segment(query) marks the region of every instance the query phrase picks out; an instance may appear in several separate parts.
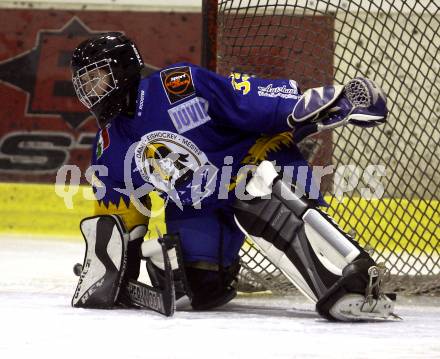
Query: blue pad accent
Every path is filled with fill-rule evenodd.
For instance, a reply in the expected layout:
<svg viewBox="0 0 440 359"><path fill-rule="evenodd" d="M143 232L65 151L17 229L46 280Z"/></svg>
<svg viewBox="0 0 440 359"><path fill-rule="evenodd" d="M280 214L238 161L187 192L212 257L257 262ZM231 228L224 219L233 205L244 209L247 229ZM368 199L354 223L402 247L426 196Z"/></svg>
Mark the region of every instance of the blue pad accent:
<svg viewBox="0 0 440 359"><path fill-rule="evenodd" d="M328 107L333 104L342 92L345 87L341 85L331 86L326 86L317 88L313 88L306 91L297 103L294 108L292 113L292 117L295 122L302 122L315 116Z"/></svg>

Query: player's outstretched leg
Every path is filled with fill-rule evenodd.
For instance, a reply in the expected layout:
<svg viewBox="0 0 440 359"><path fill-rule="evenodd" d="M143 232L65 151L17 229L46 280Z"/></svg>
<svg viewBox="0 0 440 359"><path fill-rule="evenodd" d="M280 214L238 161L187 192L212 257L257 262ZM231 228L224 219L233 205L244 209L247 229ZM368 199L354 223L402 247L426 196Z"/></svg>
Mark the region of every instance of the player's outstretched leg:
<svg viewBox="0 0 440 359"><path fill-rule="evenodd" d="M249 236L264 253L287 277L302 293L316 303L316 309L321 316L331 320L351 321L364 320L384 320L393 318L394 301L395 296L382 293L381 282L386 273L386 269L378 264L348 235L340 229L330 217L316 207L312 201L296 196L291 185L283 182L271 162L263 161L246 187L253 199L244 201L238 200L235 206L235 220L244 233Z"/></svg>

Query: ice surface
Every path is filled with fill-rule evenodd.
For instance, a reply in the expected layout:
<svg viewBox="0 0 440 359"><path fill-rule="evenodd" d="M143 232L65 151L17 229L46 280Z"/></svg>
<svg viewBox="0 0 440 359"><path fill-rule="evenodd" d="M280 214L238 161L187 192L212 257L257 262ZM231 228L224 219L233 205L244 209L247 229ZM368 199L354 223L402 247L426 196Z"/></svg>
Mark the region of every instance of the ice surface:
<svg viewBox="0 0 440 359"><path fill-rule="evenodd" d="M331 323L321 319L314 313L313 306L301 297L278 298L267 295L243 295L220 310L206 312L178 311L173 318L165 318L152 312L137 310L87 310L70 308L70 302L77 280L72 271L73 264L82 261L84 248L82 243L3 237L0 241L0 359L23 358L65 359L74 358L96 359L165 358L209 359L214 358L389 358L440 358L440 298L401 298L397 305L397 311L405 320L401 322L375 323Z"/></svg>

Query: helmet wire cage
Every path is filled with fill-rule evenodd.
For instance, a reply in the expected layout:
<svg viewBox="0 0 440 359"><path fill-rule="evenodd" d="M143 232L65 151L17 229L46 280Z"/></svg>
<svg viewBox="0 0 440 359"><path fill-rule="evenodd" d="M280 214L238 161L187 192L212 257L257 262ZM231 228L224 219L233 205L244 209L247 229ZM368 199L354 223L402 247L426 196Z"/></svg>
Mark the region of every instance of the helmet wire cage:
<svg viewBox="0 0 440 359"><path fill-rule="evenodd" d="M76 71L73 75L72 82L77 96L83 105L90 109L105 98L113 91L116 89L116 84L110 64L110 60L106 59L103 59L83 67Z"/></svg>

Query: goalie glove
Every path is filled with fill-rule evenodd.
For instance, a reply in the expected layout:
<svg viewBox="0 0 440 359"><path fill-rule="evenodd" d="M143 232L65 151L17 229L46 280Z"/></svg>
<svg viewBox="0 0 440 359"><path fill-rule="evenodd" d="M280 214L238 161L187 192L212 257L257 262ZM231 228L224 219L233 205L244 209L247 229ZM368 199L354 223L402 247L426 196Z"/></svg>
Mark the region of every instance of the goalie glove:
<svg viewBox="0 0 440 359"><path fill-rule="evenodd" d="M361 77L358 77L351 80L345 85L326 86L307 90L298 101L288 119L288 123L290 127L294 128L294 141L299 142L307 136L315 134L324 130L331 129L349 124L361 127L373 127L385 122L388 114L385 95L379 86L369 79Z"/></svg>

